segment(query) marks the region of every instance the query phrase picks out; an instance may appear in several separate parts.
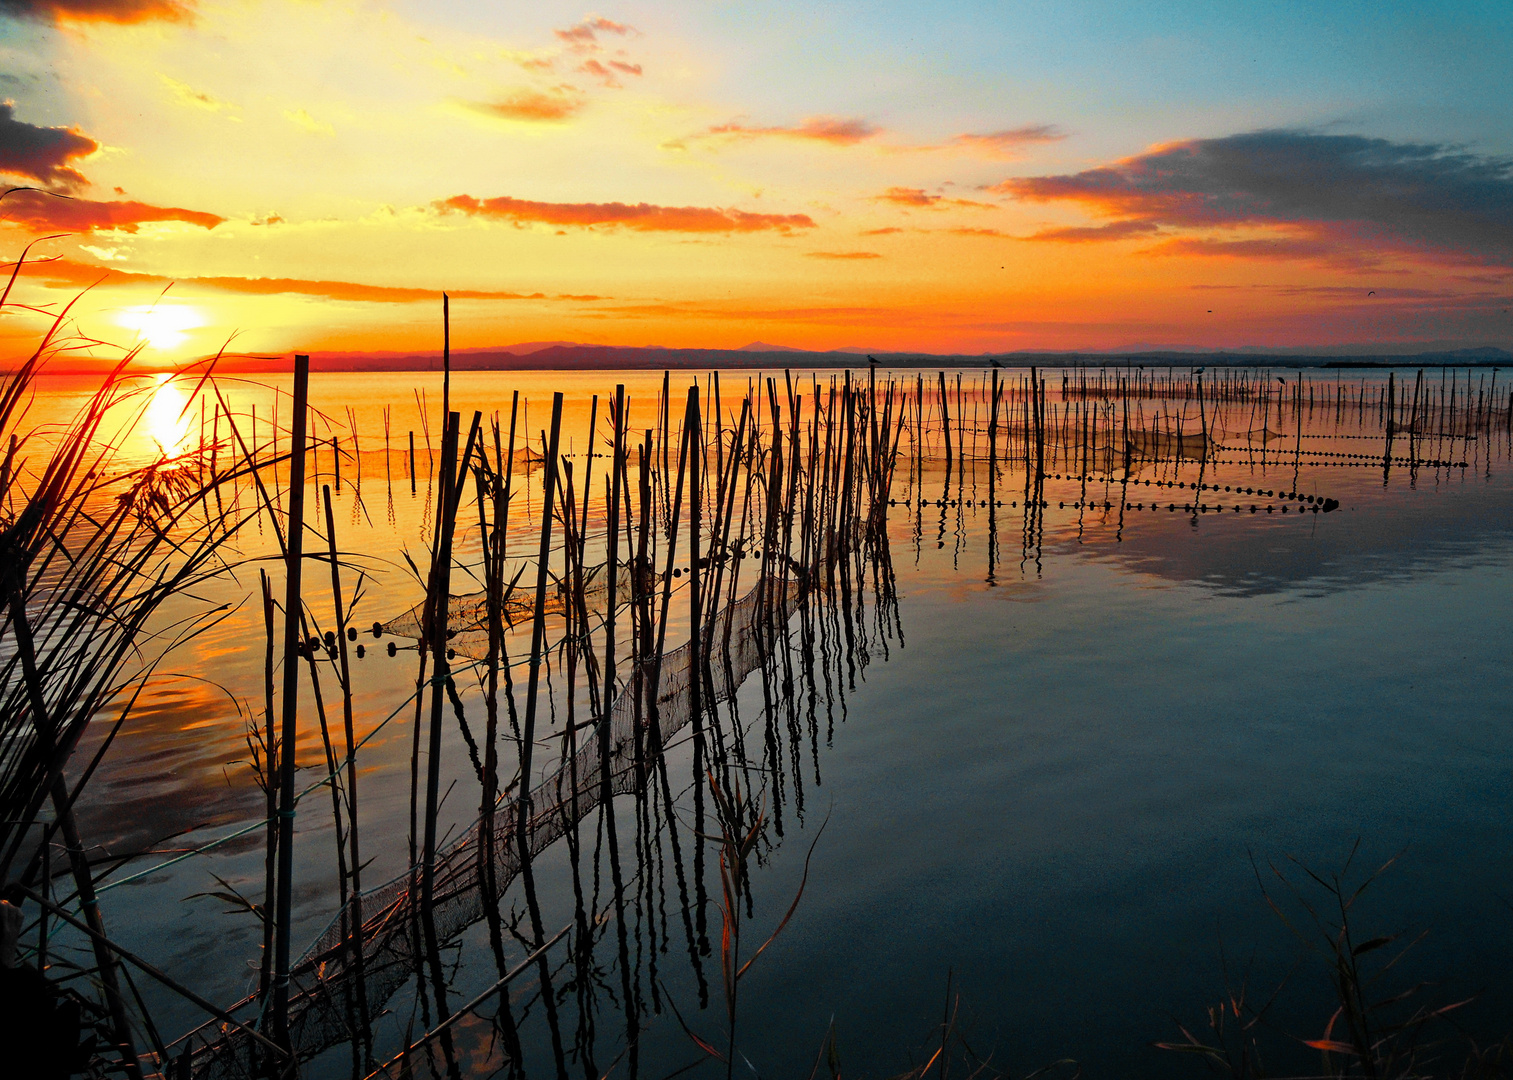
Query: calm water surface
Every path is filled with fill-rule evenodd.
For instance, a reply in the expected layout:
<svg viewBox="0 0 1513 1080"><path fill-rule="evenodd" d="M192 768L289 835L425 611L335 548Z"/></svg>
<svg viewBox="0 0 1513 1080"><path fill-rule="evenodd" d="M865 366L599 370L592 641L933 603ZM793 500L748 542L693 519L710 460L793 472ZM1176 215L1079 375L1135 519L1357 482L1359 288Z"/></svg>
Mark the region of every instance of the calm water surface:
<svg viewBox="0 0 1513 1080"><path fill-rule="evenodd" d="M741 983L740 1049L760 1076L807 1076L831 1025L846 1075L884 1077L929 1057L949 985L974 1048L1018 1073L1070 1056L1096 1077L1161 1077L1199 1068L1148 1046L1195 1025L1245 972L1260 991L1289 978L1276 1018L1282 1028L1317 1039L1332 1009L1325 974L1266 907L1256 873L1284 897L1268 866L1338 870L1359 839L1362 868L1402 855L1362 903L1362 934L1430 931L1404 968L1446 1002L1480 992L1463 1023L1488 1034L1510 1013L1508 900L1513 891L1508 704L1513 685L1513 505L1506 434L1422 442L1418 455L1467 465L1384 468L1377 416L1322 407L1269 421L1285 438L1215 454L1203 482L1338 499L1338 512L1281 514L1279 500L1216 491L1211 513L1183 513L1185 488L1084 489L1078 465L1049 465L1042 529L1026 539L1023 462L1006 464L991 506L982 463L946 487L939 465L896 478L888 531L896 609L885 618L867 595L858 654L837 661L838 686L796 745L781 807L784 829L754 877L753 944L788 910L813 842L808 882L794 919ZM83 816L86 837L114 852L190 849L255 823L263 811L246 765L245 717L260 711L264 640L256 577L272 537L253 533L223 599L244 607L180 653L110 752ZM402 552L424 566L433 499L424 447L439 444L439 375L315 375L311 397L345 441L355 418L363 477L349 459L334 499L339 544L367 574L354 622L391 619L421 599ZM234 1001L252 986L261 933L254 919L200 894L226 882L260 896L262 852L257 831L106 891L106 912L121 938L211 997ZM363 793L365 881L380 883L405 869L414 653L391 659L368 637L369 653L356 667ZM452 384L453 408L508 414L512 390L530 398L520 432L540 433L552 389L568 394L563 439L586 445L591 394L628 383L633 429L653 426L660 374L460 373ZM336 904L328 797L320 793L300 805L296 940L315 937ZM691 1028L712 1038L725 1029L718 988L704 1010L675 909L656 976ZM477 791L460 737L450 730L443 760L444 828L459 830L476 814ZM665 1009L641 1037L640 1072L663 1077L700 1055ZM560 843L538 870L549 930L569 921L573 897ZM597 1021L600 1073L616 1060L619 982L606 949ZM471 928L456 952L458 1001L494 980L481 927ZM458 1033L465 1066L481 1076L500 1066L481 1021ZM524 1018L530 1076L554 1073L540 1008ZM396 995L379 1037L390 1053L412 1020L413 993ZM227 384L238 411L273 420L273 390ZM1137 469L1136 478L1196 481L1200 462L1184 459ZM158 1022L175 1032L199 1021L192 1009L163 997ZM524 551L536 519L529 488L513 531ZM348 1076L345 1048L323 1055L312 1075ZM37 406L60 410L78 388L55 381ZM413 494L406 459L412 429L422 449ZM724 378L725 410L746 389L745 373ZM677 747L669 766L687 788L688 747ZM318 734L307 724L300 759L320 757ZM117 879L165 861L160 854L124 866ZM315 566L309 601L319 609L324 565ZM748 684L738 702L755 715L761 692ZM1252 422L1247 404L1226 419L1243 432ZM1106 495L1117 511L1073 506ZM282 591L281 564L263 564Z"/></svg>

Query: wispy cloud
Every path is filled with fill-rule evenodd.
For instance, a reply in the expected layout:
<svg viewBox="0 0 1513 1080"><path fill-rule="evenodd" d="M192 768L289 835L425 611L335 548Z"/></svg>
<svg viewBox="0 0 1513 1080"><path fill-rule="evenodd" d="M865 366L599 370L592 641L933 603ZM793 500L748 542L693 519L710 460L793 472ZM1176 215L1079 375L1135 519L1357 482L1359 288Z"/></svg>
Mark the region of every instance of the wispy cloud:
<svg viewBox="0 0 1513 1080"><path fill-rule="evenodd" d="M505 95L497 101L474 103L470 106L480 112L509 120L542 123L562 122L579 114L588 103L582 93L570 86L560 86L547 91L520 89Z"/></svg>
<svg viewBox="0 0 1513 1080"><path fill-rule="evenodd" d="M334 128L331 124L315 119L303 108L284 111L283 116L296 126L310 133L329 136L334 134Z"/></svg>
<svg viewBox="0 0 1513 1080"><path fill-rule="evenodd" d="M193 4L176 0L0 0L0 15L51 22L105 22L126 24L153 21L183 22L193 19Z"/></svg>
<svg viewBox="0 0 1513 1080"><path fill-rule="evenodd" d="M552 31L559 44L527 51L507 52L506 57L533 75L583 75L610 89L624 88L623 79L644 76L643 64L630 59L626 48L616 47L611 54L600 41L601 35L613 35L622 38L641 35L634 27L595 15L571 27ZM514 119L564 119L579 109L571 103L584 95L576 86L560 85L548 89L522 90L503 99L504 108L500 112ZM548 100L552 94L564 99L555 103ZM512 99L519 99L519 107L511 110Z"/></svg>
<svg viewBox="0 0 1513 1080"><path fill-rule="evenodd" d="M985 133L963 133L952 138L946 145L993 157L1014 158L1022 155L1026 147L1060 141L1067 138L1067 134L1056 125L1048 124L1031 125Z"/></svg>
<svg viewBox="0 0 1513 1080"><path fill-rule="evenodd" d="M1513 160L1473 154L1457 147L1295 131L1268 130L1217 138L1168 143L1110 165L1074 174L1013 178L992 189L1025 201L1075 203L1121 227L1093 238L1119 239L1140 228L1172 227L1207 234L1170 240L1153 250L1170 253L1244 255L1259 258L1362 258L1362 252L1407 254L1442 261L1513 267ZM1276 230L1275 237L1238 237L1221 230Z"/></svg>
<svg viewBox="0 0 1513 1080"><path fill-rule="evenodd" d="M1067 243L1082 243L1118 240L1136 236L1146 236L1157 231L1159 227L1155 222L1141 220L1122 220L1098 226L1078 226L1046 229L1020 238L1024 240Z"/></svg>
<svg viewBox="0 0 1513 1080"><path fill-rule="evenodd" d="M1201 256L1270 260L1290 260L1328 257L1338 253L1338 247L1329 241L1306 237L1272 237L1245 239L1223 239L1199 237L1181 237L1166 240L1145 249L1145 254Z"/></svg>
<svg viewBox="0 0 1513 1080"><path fill-rule="evenodd" d="M196 90L187 84L160 73L159 78L172 93L175 99L185 105L214 112L238 108L234 104L217 98L205 92Z"/></svg>
<svg viewBox="0 0 1513 1080"><path fill-rule="evenodd" d="M602 17L590 17L569 28L555 30L554 35L576 51L599 51L598 38L600 34L610 34L622 37L639 33L634 27Z"/></svg>
<svg viewBox="0 0 1513 1080"><path fill-rule="evenodd" d="M994 204L980 201L947 196L942 194L928 192L921 188L894 186L873 197L875 201L884 202L906 207L932 209L943 209L951 207L995 208Z"/></svg>
<svg viewBox="0 0 1513 1080"><path fill-rule="evenodd" d="M914 322L934 325L942 319L941 312L911 312L888 306L777 306L688 302L646 302L607 305L595 312L601 317L658 318L672 317L684 319L752 321L868 327L903 324Z"/></svg>
<svg viewBox="0 0 1513 1080"><path fill-rule="evenodd" d="M829 260L863 260L878 259L883 257L880 253L867 251L832 252L825 251L805 252L806 257Z"/></svg>
<svg viewBox="0 0 1513 1080"><path fill-rule="evenodd" d="M604 63L594 58L589 58L579 65L576 70L599 80L602 85L611 88L619 88L623 85L619 80L619 75L640 76L644 73L641 65L615 60Z"/></svg>
<svg viewBox="0 0 1513 1080"><path fill-rule="evenodd" d="M794 140L840 146L851 146L872 139L881 133L882 129L863 119L828 116L813 116L793 125L759 126L735 121L710 127L701 132L666 144L670 148L682 148L689 142L735 143L763 139Z"/></svg>
<svg viewBox="0 0 1513 1080"><path fill-rule="evenodd" d="M83 175L70 165L71 161L90 155L99 149L99 143L75 129L36 126L15 119L13 101L0 102L0 172L33 179L43 183L69 189L80 187L87 183ZM6 206L0 203L0 214L4 213Z"/></svg>
<svg viewBox="0 0 1513 1080"><path fill-rule="evenodd" d="M689 206L673 207L642 203L559 203L525 200L506 196L480 200L470 195L458 195L432 204L442 214L459 213L474 217L523 223L536 223L567 227L622 227L630 230L652 232L721 233L768 231L784 233L815 227L815 223L808 215L755 213L734 209Z"/></svg>
<svg viewBox="0 0 1513 1080"><path fill-rule="evenodd" d="M293 294L340 301L399 303L437 300L442 292L438 289L385 286L346 281L291 278L251 278L218 276L175 278L164 275L127 271L64 259L34 265L28 276L54 285L75 286L93 283L103 278L106 284L176 284L202 287L246 295L272 295ZM495 300L560 300L578 302L605 299L598 296L562 294L551 296L541 292L527 293L508 291L448 289L448 294L454 299Z"/></svg>
<svg viewBox="0 0 1513 1080"><path fill-rule="evenodd" d="M57 197L35 191L16 191L0 202L0 220L19 225L33 232L87 232L113 230L136 232L141 224L160 222L182 222L210 230L226 220L214 214L181 208L155 206L135 201L95 201L86 199Z"/></svg>

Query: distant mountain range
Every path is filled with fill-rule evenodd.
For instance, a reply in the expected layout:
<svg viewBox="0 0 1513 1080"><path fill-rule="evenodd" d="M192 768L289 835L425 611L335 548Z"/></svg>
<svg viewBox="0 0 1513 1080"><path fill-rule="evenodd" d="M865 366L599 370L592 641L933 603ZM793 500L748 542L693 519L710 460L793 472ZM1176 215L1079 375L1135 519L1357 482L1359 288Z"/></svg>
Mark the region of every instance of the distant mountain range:
<svg viewBox="0 0 1513 1080"><path fill-rule="evenodd" d="M1495 345L1469 348L1427 343L1416 345L1350 346L1288 350L1247 347L1219 350L1178 349L1143 345L1100 351L1025 351L971 354L873 351L856 348L814 351L756 341L736 349L707 349L617 346L557 341L537 341L482 348L455 349L451 354L452 370L600 370L854 368L873 362L880 367L929 369L969 367L1174 366L1228 365L1296 368L1300 367L1513 366L1513 352ZM438 351L408 351L313 352L312 371L440 371L443 355ZM263 373L289 371L290 356L228 356L219 363L222 372ZM60 358L48 368L53 371L101 370L106 361ZM0 371L12 365L0 360Z"/></svg>
<svg viewBox="0 0 1513 1080"><path fill-rule="evenodd" d="M1257 348L1222 350L1167 349L1150 347L1102 351L1024 351L976 354L871 352L856 348L812 351L757 341L737 349L707 349L617 346L561 342L530 342L487 348L453 350L451 357L452 370L600 370L853 368L871 361L884 368L898 368L1158 365L1185 366L1218 365L1305 367L1416 366L1464 365L1493 366L1513 364L1513 352L1492 345L1473 348L1347 347L1307 350L1265 350ZM443 365L440 351L316 353L312 357L313 371L435 371ZM286 369L288 357L272 358L228 358L221 365L227 371L269 371Z"/></svg>

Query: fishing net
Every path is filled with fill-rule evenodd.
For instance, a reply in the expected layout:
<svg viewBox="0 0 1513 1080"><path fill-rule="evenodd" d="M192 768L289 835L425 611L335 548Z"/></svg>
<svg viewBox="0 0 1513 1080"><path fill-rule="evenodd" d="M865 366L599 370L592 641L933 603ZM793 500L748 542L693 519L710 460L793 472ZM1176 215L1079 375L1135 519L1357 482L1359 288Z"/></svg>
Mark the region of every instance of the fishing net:
<svg viewBox="0 0 1513 1080"><path fill-rule="evenodd" d="M423 955L419 930L419 868L361 895L349 904L349 917L360 912L362 947L359 963L341 918L312 944L293 969L289 1017L290 1040L298 1058L306 1060L325 1049L352 1039L381 1013L389 997L416 973ZM692 720L693 642L644 664L611 705L607 732L597 725L533 792L525 829L527 850L534 859L598 808L602 797L600 737L609 738L609 789L616 796L638 791L635 686L656 685L655 736L663 747ZM496 903L520 870L519 802L501 803L494 818L491 843L486 843L481 820L436 855L432 913L438 941L448 941L484 917L486 903ZM764 575L743 598L719 611L701 635L708 658L705 707L728 700L776 648L792 605L800 599L800 581ZM193 1075L211 1080L253 1076L252 1042L244 1033L230 1029L222 1040L195 1054ZM451 597L448 613L477 620L478 597ZM653 753L651 718L643 708L641 752ZM492 889L482 873L485 857L492 863ZM407 618L419 621L418 609L388 624L399 628Z"/></svg>
<svg viewBox="0 0 1513 1080"><path fill-rule="evenodd" d="M1128 438L1132 450L1144 457L1155 458L1180 457L1198 459L1219 449L1219 445L1202 432L1184 433L1157 430L1151 431L1134 429L1129 432Z"/></svg>
<svg viewBox="0 0 1513 1080"><path fill-rule="evenodd" d="M448 597L448 647L458 656L477 661L486 661L489 653L488 599L486 591ZM424 643L425 637L423 625L426 602L421 602L399 616L379 626L383 633ZM507 629L532 618L535 610L534 592L519 588L508 591L501 608L502 625ZM608 592L605 565L586 569L583 586L584 599L591 613L603 605ZM546 615L560 617L566 615L570 597L569 593L555 583L547 589L544 611ZM621 602L629 601L631 593L631 564L623 563L619 577L618 598ZM647 572L643 574L643 587L649 592L658 585L663 575Z"/></svg>
<svg viewBox="0 0 1513 1080"><path fill-rule="evenodd" d="M1283 433L1270 430L1264 427L1246 430L1225 431L1225 437L1227 438L1265 444L1284 437Z"/></svg>

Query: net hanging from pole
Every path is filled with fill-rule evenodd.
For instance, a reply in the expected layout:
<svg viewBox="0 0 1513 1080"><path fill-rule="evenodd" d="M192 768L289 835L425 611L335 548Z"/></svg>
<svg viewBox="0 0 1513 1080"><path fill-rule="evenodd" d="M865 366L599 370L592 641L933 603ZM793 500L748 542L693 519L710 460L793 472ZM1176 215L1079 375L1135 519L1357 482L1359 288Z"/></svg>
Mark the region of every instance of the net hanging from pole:
<svg viewBox="0 0 1513 1080"><path fill-rule="evenodd" d="M362 912L362 964L356 965L341 917L313 942L293 968L289 1018L290 1044L301 1061L355 1037L354 1026L365 1027L377 1018L394 992L414 975L422 958L418 931L419 867L350 901L348 910ZM803 592L800 580L764 575L744 597L719 611L702 633L709 680L705 684L705 709L729 700L773 652L789 613ZM585 731L577 750L532 791L525 843L533 859L598 809L601 796L601 724ZM484 889L480 882L483 824L480 820L435 856L433 917L438 941L448 941L484 917ZM662 747L691 722L692 641L641 665L643 679L657 683L656 734ZM635 678L631 679L611 705L608 727L611 792L618 796L637 792ZM202 1080L254 1077L253 1041L234 1028L195 1054L192 1073ZM520 870L518 829L521 801L502 802L495 814L492 839L493 903L498 901ZM451 597L449 609L466 628L469 618L476 622L477 597ZM653 744L647 710L643 710L643 749L649 765ZM387 624L404 633L406 615ZM361 1001L366 1002L368 1016L359 1015ZM358 994L359 969L364 993Z"/></svg>

